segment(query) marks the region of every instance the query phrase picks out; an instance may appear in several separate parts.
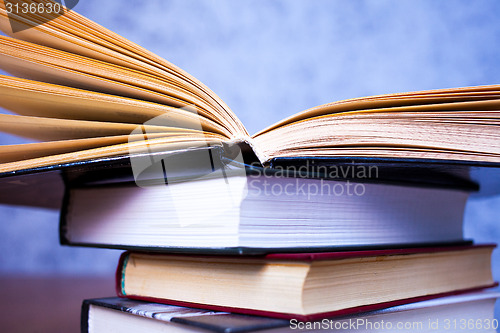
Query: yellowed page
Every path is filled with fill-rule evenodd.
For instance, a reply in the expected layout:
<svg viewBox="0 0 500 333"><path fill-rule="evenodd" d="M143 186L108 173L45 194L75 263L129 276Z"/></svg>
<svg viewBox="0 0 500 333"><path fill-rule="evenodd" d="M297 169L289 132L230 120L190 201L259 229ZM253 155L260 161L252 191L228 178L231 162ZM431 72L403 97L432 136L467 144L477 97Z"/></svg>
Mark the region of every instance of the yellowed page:
<svg viewBox="0 0 500 333"><path fill-rule="evenodd" d="M0 163L7 163L25 160L80 151L138 141L142 141L146 140L145 135L129 135L102 137L83 139L52 141L23 144L9 145L0 145ZM178 140L193 136L195 140L200 140L200 133L193 134L195 131L186 130L186 132L164 133L152 133L147 135L147 140L157 139L158 138L167 137ZM209 134L206 137L210 140L218 136ZM223 137L218 137L222 140L226 139Z"/></svg>
<svg viewBox="0 0 500 333"><path fill-rule="evenodd" d="M21 77L47 82L56 83L91 90L95 90L179 107L190 105L197 108L200 114L215 121L224 122L224 115L220 112L212 109L210 105L188 90L179 88L164 80L160 80L144 73L69 53L6 37L0 35L0 68L6 71Z"/></svg>
<svg viewBox="0 0 500 333"><path fill-rule="evenodd" d="M0 163L6 163L47 156L55 155L83 150L120 144L141 140L144 140L144 135L123 135L121 136L117 136L101 137L82 139L39 142L26 144L4 145L0 145ZM175 136L175 135L163 133L156 133L148 135L148 139L170 136Z"/></svg>
<svg viewBox="0 0 500 333"><path fill-rule="evenodd" d="M374 110L372 112L395 112L404 110L397 108L405 106L418 109L423 111L428 108L435 110L442 110L446 109L453 110L456 104L458 110L465 110L470 106L472 111L477 107L483 108L482 103L472 104L458 104L468 102L494 100L498 100L500 95L500 85L492 85L490 86L482 86L422 91L365 97L346 100L331 103L318 106L298 113L274 124L253 135L255 137L291 123L301 121L320 116L331 114L355 111L362 112L366 110ZM444 104L445 106L437 107L436 104ZM492 102L489 104L494 104L497 102Z"/></svg>
<svg viewBox="0 0 500 333"><path fill-rule="evenodd" d="M317 156L348 156L418 158L428 158L500 162L500 113L493 108L492 110L431 112L416 112L417 110L396 113L368 112L356 112L327 115L296 122L280 127L255 138L254 143L260 148L261 158L266 161L276 157ZM404 108L406 110L413 107Z"/></svg>
<svg viewBox="0 0 500 333"><path fill-rule="evenodd" d="M23 116L0 114L0 131L37 140L51 141L49 140L66 140L110 136L128 135L138 128L138 125L120 123L72 120ZM140 127L144 133L186 133L186 129L165 126L141 125Z"/></svg>
<svg viewBox="0 0 500 333"><path fill-rule="evenodd" d="M0 28L3 32L16 38L82 55L120 65L129 68L162 76L169 73L174 73L178 77L186 76L186 85L189 81L196 82L180 69L130 41L72 11L67 11L64 15L56 17L46 13L13 13L8 17L3 2L0 2ZM10 28L9 18L22 24L27 28L14 34ZM41 2L28 0L23 2L28 4ZM47 23L47 18L51 19Z"/></svg>
<svg viewBox="0 0 500 333"><path fill-rule="evenodd" d="M31 28L13 34L10 28L9 20L3 3L0 3L0 28L3 32L16 38L104 61L153 75L175 83L179 86L186 87L211 105L215 110L219 110L227 121L234 127L238 129L239 136L249 136L244 127L234 114L218 96L196 79L172 64L137 45L72 11L42 24L37 14L21 17L17 15L11 15L11 19L24 23ZM38 3L38 1L28 1L28 3Z"/></svg>
<svg viewBox="0 0 500 333"><path fill-rule="evenodd" d="M211 107L191 93L168 87L167 83L148 77L140 73L125 69L115 65L111 65L48 48L44 49L40 46L0 36L0 68L14 75L35 80L59 84L144 100L177 107L182 107L188 105L195 107L200 114L210 119L223 123L223 115L216 111L212 111Z"/></svg>
<svg viewBox="0 0 500 333"><path fill-rule="evenodd" d="M345 157L347 156L351 158L360 157L380 158L423 159L465 161L486 162L499 163L499 159L498 155L472 152L445 150L426 148L398 147L372 147L355 146L351 147L316 148L295 150L284 150L272 157L295 157L299 156L304 157Z"/></svg>
<svg viewBox="0 0 500 333"><path fill-rule="evenodd" d="M208 145L222 145L221 137L207 133L200 137L186 136L179 136L132 142L97 148L38 158L24 160L16 162L6 163L0 164L0 173L63 164L115 156L125 156L132 152L144 151L145 152L151 152L172 151L182 149L200 147L205 147Z"/></svg>
<svg viewBox="0 0 500 333"><path fill-rule="evenodd" d="M201 129L224 135L229 138L231 134L227 129L190 111L138 100L55 85L7 76L0 75L0 106L22 115L31 116L81 120L93 120L113 122L142 124L155 117L161 117L161 125L165 126Z"/></svg>

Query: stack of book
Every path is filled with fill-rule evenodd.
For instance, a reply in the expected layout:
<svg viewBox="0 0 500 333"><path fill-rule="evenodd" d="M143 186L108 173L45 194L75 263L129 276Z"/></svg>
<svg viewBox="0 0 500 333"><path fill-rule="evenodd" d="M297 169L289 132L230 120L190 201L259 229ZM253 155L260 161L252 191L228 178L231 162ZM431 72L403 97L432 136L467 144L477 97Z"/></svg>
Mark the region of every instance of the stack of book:
<svg viewBox="0 0 500 333"><path fill-rule="evenodd" d="M54 177L63 179L65 190L60 226L61 243L68 245L124 249L116 274L117 298L85 300L82 307L82 330L90 332L164 331L221 332L353 329L353 322L373 325L356 328L371 332L384 322L404 323L412 317L419 326L400 330L444 330L465 328L494 330L498 324L492 317L492 306L498 294L479 291L496 285L491 274L491 255L494 245L478 245L464 238L462 223L467 196L479 186L466 172L470 170L500 170L500 86L485 86L384 95L336 102L306 110L250 136L235 115L215 94L193 77L157 56L70 10L61 15L51 12L22 12L0 3L0 29L11 37L0 36L0 68L16 76L0 76L0 106L16 114L0 114L0 130L34 139L33 143L0 147L0 168L3 193L13 186L27 185L33 190L21 198L31 204L50 205ZM44 1L23 1L38 4Z"/></svg>

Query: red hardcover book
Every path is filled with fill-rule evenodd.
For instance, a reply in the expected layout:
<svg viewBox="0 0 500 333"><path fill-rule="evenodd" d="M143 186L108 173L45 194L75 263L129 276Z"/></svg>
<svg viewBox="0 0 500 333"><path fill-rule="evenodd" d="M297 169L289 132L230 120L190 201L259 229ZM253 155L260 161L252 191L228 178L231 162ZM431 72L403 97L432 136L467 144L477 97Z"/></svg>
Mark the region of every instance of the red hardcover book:
<svg viewBox="0 0 500 333"><path fill-rule="evenodd" d="M122 255L117 270L117 293L121 297L199 308L306 321L358 313L496 286L491 273L491 255L494 245L465 246L317 253L294 253L274 254L258 257L172 255L126 252Z"/></svg>

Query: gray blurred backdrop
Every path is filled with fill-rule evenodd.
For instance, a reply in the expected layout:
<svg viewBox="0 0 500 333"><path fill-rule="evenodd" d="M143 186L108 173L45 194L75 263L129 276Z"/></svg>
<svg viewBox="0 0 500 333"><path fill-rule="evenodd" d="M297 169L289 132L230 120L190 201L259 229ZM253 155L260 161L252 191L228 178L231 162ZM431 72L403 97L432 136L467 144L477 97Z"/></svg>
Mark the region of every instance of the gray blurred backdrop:
<svg viewBox="0 0 500 333"><path fill-rule="evenodd" d="M230 106L252 134L285 117L310 107L337 100L370 95L417 90L500 83L499 47L500 43L500 2L496 0L474 1L379 1L297 1L201 1L133 0L125 1L80 0L76 11L165 58L195 76L212 89ZM112 274L120 251L61 247L58 243L58 212L29 208L0 206L0 274ZM467 207L465 228L467 236L479 242L500 242L500 225L497 220L500 210L500 196L470 200ZM22 142L22 139L0 135L1 144ZM495 253L495 276L500 280L500 257Z"/></svg>

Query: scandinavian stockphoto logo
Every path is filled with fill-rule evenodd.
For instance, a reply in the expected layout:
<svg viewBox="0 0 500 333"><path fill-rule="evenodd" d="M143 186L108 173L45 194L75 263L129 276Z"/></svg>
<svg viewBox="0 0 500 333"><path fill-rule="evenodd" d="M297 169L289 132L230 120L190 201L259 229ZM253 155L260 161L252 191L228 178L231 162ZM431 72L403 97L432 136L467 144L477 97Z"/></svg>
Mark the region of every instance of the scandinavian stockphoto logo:
<svg viewBox="0 0 500 333"><path fill-rule="evenodd" d="M28 0L3 0L13 34L48 22L70 11L78 4L79 0L40 0L36 1Z"/></svg>

